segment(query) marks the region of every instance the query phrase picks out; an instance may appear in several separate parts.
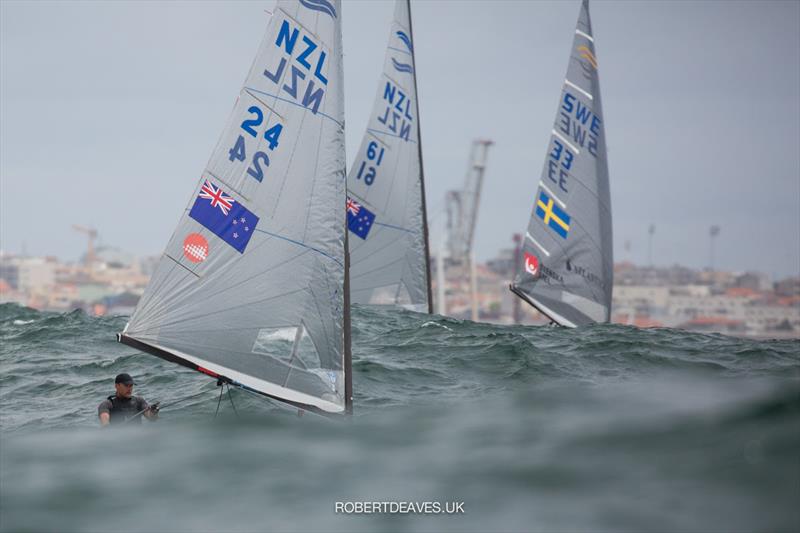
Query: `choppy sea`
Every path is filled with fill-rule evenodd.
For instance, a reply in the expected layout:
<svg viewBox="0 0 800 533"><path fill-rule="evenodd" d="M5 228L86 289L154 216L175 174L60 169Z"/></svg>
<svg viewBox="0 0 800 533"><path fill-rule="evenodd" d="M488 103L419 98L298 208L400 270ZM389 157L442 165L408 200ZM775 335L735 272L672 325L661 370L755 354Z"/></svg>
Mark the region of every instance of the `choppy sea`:
<svg viewBox="0 0 800 533"><path fill-rule="evenodd" d="M794 340L756 341L676 330L600 325L575 329L481 324L401 311L354 308L353 320L354 415L333 420L289 410L237 389L219 401L219 389L211 379L114 342L126 317L90 317L80 312L48 314L6 303L0 307L0 531L32 531L187 531L800 531L800 341ZM96 405L113 391L113 377L123 371L137 378L136 393L164 405L159 422L99 430ZM381 502L369 512L348 513L364 502Z"/></svg>

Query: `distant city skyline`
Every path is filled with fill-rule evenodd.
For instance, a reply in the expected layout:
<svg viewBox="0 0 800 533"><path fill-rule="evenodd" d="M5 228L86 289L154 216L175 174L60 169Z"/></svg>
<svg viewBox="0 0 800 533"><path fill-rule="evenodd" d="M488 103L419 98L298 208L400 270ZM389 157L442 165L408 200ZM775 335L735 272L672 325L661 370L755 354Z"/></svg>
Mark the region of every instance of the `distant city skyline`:
<svg viewBox="0 0 800 533"><path fill-rule="evenodd" d="M0 249L76 260L86 249L86 236L71 229L74 223L97 228L102 242L139 255L160 255L218 138L260 41L272 2L96 3L2 1L0 9ZM703 268L711 262L711 227L721 228L714 238L713 265L722 270L763 272L777 278L800 274L800 18L799 2L707 2L605 2L591 3L608 143L616 260L648 265L649 226L653 224L652 263ZM412 2L426 186L434 244L442 223L445 192L462 186L471 139L485 136L496 141L489 154L475 246L481 262L512 246L511 235L525 231L565 70L580 2ZM343 2L346 135L349 165L366 124L383 58L394 2Z"/></svg>

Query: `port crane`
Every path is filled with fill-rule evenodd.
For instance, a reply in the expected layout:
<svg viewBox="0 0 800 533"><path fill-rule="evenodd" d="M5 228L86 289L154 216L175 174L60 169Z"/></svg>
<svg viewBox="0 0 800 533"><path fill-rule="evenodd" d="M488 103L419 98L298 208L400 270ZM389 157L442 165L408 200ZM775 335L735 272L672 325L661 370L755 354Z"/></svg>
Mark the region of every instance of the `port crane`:
<svg viewBox="0 0 800 533"><path fill-rule="evenodd" d="M447 191L445 207L447 216L446 224L448 261L448 266L460 266L470 272L471 310L472 320L478 321L476 277L473 244L480 197L489 148L494 142L488 139L475 139L472 144L466 178L463 189Z"/></svg>
<svg viewBox="0 0 800 533"><path fill-rule="evenodd" d="M73 224L72 228L77 231L86 234L88 238L87 252L85 258L85 264L90 270L95 263L95 240L99 234L96 229L74 224Z"/></svg>

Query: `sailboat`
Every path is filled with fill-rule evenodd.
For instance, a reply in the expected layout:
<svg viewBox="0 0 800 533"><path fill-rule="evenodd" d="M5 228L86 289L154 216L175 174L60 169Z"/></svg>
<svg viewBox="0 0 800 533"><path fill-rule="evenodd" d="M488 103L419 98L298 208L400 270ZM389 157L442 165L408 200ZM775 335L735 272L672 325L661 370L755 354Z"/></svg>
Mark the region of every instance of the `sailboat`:
<svg viewBox="0 0 800 533"><path fill-rule="evenodd" d="M118 341L240 388L307 410L323 413L350 413L352 408L347 240L344 209L346 199L341 20L339 0L278 0L268 23L266 33L227 124L140 301Z"/></svg>
<svg viewBox="0 0 800 533"><path fill-rule="evenodd" d="M413 34L408 0L397 0L382 72L369 123L347 179L347 211L351 260L351 298L354 303L396 306L427 313L432 313L429 248L425 198Z"/></svg>
<svg viewBox="0 0 800 533"><path fill-rule="evenodd" d="M590 18L588 0L583 0L575 32L568 66L542 172L533 201L533 208L510 290L559 325L572 327L608 321L610 317L613 271L612 228L607 156L597 59Z"/></svg>

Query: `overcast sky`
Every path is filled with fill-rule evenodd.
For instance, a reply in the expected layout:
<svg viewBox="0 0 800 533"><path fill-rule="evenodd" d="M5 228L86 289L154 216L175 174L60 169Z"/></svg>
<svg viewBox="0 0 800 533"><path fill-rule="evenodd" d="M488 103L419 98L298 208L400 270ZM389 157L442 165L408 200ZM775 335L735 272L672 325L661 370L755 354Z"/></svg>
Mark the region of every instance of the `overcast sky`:
<svg viewBox="0 0 800 533"><path fill-rule="evenodd" d="M0 246L4 251L76 259L85 251L85 237L71 229L72 223L97 227L102 242L140 255L161 253L221 132L262 37L271 1L225 2L0 2L0 7ZM647 263L647 228L654 223L653 262L703 268L709 264L709 226L720 225L715 254L716 267L732 270L759 270L774 276L800 275L800 1L680 2L594 1L591 6L608 146L616 259ZM497 143L490 151L475 243L479 260L492 257L526 227L555 116L580 2L425 1L412 2L424 159L429 211L434 228L441 226L444 193L463 184L471 139L488 136ZM393 12L393 2L345 1L343 7L346 136L349 165L360 142L372 105Z"/></svg>

